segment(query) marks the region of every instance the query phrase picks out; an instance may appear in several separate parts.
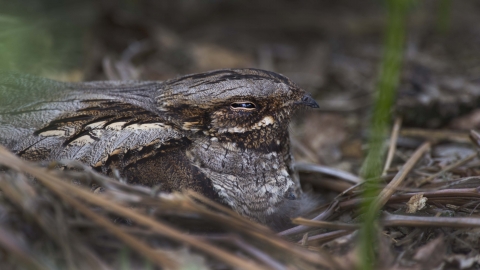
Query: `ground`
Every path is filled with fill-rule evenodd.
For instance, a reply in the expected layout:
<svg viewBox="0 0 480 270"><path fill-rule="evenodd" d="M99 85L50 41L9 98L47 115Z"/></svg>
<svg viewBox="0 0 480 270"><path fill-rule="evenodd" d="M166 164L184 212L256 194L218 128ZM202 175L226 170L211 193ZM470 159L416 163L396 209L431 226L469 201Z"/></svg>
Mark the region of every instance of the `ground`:
<svg viewBox="0 0 480 270"><path fill-rule="evenodd" d="M18 170L1 173L0 260L13 269L19 261L36 268L105 268L118 266L151 268L155 265L171 266L179 258L188 266L223 269L231 266L312 269L320 267L335 269L352 269L358 262L358 223L362 217L358 210L361 186L356 185L368 147L368 132L383 49L387 17L386 1L306 1L268 0L255 2L211 0L207 1L82 1L60 4L55 1L24 1L1 2L0 68L30 73L67 81L118 79L163 80L179 75L221 68L254 67L283 73L311 93L319 103L321 109L306 112L296 119L291 128L295 157L299 164L311 163L318 166L299 166L305 191L321 195L325 203L305 219L320 215L316 222L296 220L310 226L277 235L210 203L194 193L154 196L152 190L129 186L88 173L66 172L58 176L64 179L77 179L76 184L92 182L106 190L101 194L124 207L108 206L108 200L94 202L75 185L44 187L42 179L35 183L24 180L23 172L55 182L56 174L24 163L1 153L0 164ZM378 230L376 269L480 269L478 234L480 194L477 190L480 160L477 156L479 138L474 131L480 124L480 52L480 2L440 0L436 1L411 1L407 17L407 33L403 56L401 77L390 119L392 131L386 146L393 145L393 159L378 184L386 200L379 202L381 212ZM78 201L97 205L85 210L61 194L75 194ZM112 228L98 220L108 212L118 228ZM132 206L143 216L135 216ZM399 130L395 140L394 126Z"/></svg>

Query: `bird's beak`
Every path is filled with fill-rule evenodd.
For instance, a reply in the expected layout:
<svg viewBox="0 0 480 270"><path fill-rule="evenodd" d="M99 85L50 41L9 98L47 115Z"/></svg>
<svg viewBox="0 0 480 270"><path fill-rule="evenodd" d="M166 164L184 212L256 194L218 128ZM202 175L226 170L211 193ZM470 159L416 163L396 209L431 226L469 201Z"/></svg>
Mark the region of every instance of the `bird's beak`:
<svg viewBox="0 0 480 270"><path fill-rule="evenodd" d="M305 106L307 106L313 108L319 108L319 106L318 104L309 94L305 94L302 98L300 102L297 103L304 105Z"/></svg>

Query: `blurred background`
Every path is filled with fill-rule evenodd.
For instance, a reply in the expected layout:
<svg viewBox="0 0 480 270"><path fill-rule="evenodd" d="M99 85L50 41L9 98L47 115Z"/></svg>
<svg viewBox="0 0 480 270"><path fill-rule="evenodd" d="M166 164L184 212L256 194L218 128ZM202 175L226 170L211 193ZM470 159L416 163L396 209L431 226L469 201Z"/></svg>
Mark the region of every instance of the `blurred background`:
<svg viewBox="0 0 480 270"><path fill-rule="evenodd" d="M281 0L248 1L232 0L85 0L81 1L29 0L4 1L0 0L0 69L35 74L64 81L111 80L137 79L142 80L164 80L180 75L222 68L255 67L282 73L313 94L321 106L320 110L310 112L297 121L293 129L298 159L330 165L356 173L364 154L363 142L381 57L387 18L386 2L379 0L352 1L342 0L303 0L299 1ZM410 1L401 83L399 88L396 111L404 117L404 126L468 129L479 125L480 113L474 110L480 98L480 1L425 0L421 1Z"/></svg>

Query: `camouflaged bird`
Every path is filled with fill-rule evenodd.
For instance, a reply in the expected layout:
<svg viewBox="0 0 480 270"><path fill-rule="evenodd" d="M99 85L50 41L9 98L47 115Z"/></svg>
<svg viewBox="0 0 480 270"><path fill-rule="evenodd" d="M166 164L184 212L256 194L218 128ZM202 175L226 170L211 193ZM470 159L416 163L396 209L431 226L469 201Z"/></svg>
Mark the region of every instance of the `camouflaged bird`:
<svg viewBox="0 0 480 270"><path fill-rule="evenodd" d="M239 213L261 223L276 227L278 222L289 219L300 206L303 197L290 152L288 125L293 113L301 108L319 107L313 99L289 79L277 73L255 69L226 69L181 77L163 82L152 81L142 82L108 82L65 83L24 75L0 74L0 142L22 158L34 161L46 161L63 159L78 160L109 176L115 168L129 183L149 186L158 185L165 191L192 189L230 207Z"/></svg>

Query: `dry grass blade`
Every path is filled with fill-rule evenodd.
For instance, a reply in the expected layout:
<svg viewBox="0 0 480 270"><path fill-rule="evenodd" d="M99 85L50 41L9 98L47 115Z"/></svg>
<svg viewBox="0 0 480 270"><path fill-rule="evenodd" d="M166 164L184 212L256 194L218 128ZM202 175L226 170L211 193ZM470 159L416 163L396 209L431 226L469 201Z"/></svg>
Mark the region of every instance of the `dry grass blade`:
<svg viewBox="0 0 480 270"><path fill-rule="evenodd" d="M399 226L422 227L450 227L465 228L480 227L480 218L464 217L442 217L422 216L398 215L386 214L381 220L381 225L388 227ZM356 224L351 224L331 222L309 220L302 218L297 218L293 220L295 224L301 224L307 226L321 228L351 231L360 228L360 225Z"/></svg>
<svg viewBox="0 0 480 270"><path fill-rule="evenodd" d="M17 261L20 261L24 265L31 267L31 269L47 270L48 268L36 260L17 240L13 238L12 233L7 231L0 227L0 246L3 250L7 250L11 252Z"/></svg>
<svg viewBox="0 0 480 270"><path fill-rule="evenodd" d="M441 141L446 140L461 143L471 143L468 133L464 132L451 131L447 130L431 130L425 129L410 128L406 129L402 129L400 132L400 136L411 137L417 137L422 138L431 142Z"/></svg>
<svg viewBox="0 0 480 270"><path fill-rule="evenodd" d="M247 243L241 238L236 235L209 235L201 238L212 240L230 242L236 245L258 259L273 269L286 269L286 267L261 250Z"/></svg>
<svg viewBox="0 0 480 270"><path fill-rule="evenodd" d="M424 197L426 197L430 200L441 199L450 199L448 200L463 198L471 199L472 198L480 198L480 191L476 188L459 188L457 189L447 189L432 191L426 191L422 192ZM338 208L345 210L360 205L363 199L359 198L354 198L338 203ZM397 194L393 195L388 199L388 203L405 202L409 200L413 195L417 194L417 192L411 193Z"/></svg>
<svg viewBox="0 0 480 270"><path fill-rule="evenodd" d="M391 182L383 189L375 200L372 204L370 211L376 212L380 210L385 204L393 194L406 177L411 170L413 169L414 165L418 162L425 152L429 150L431 146L430 142L426 142L418 148L415 152L400 170Z"/></svg>
<svg viewBox="0 0 480 270"><path fill-rule="evenodd" d="M13 202L18 206L23 205L28 203L22 197L16 189L9 185L7 181L4 177L0 177L0 189L6 198ZM48 226L45 221L40 218L39 216L35 215L29 215L34 219L36 223L40 225L45 233L47 233L53 241L60 246L62 246L62 242L60 238L57 234L52 233L51 231L46 228ZM26 256L22 253L17 253L23 250L16 248L11 249L11 247L7 249L11 251L18 257L22 257L20 255ZM10 241L6 242L4 241L9 238L4 237L10 237L8 233L1 236L5 238L0 241L4 244L10 243ZM23 258L20 260L28 263L26 264L31 264L29 260L25 260Z"/></svg>
<svg viewBox="0 0 480 270"><path fill-rule="evenodd" d="M72 234L60 209L63 203L50 197L38 193L39 190L36 190L30 181L21 174L16 175L0 174L0 189L4 197L9 203L3 202L2 207L9 205L14 207L10 213L7 219L2 219L2 225L8 227L8 220L17 220L16 214L20 212L22 216L27 218L26 223L21 226L15 225L10 229L23 238L26 237L25 233L21 228L25 226L34 230L31 226L41 229L37 233L37 237L44 236L59 247L59 256L63 257L66 264L72 269L81 268L110 269L94 254L86 247L84 242L79 242L79 235ZM45 251L39 251L33 247L32 252L32 260L36 257L41 258L45 257ZM47 205L56 209L55 216L47 211L42 211ZM81 261L73 259L73 253L82 258ZM28 263L28 260L21 260L20 263ZM10 252L14 253L16 252L10 249ZM51 266L46 267L48 270ZM24 239L24 242L29 240Z"/></svg>
<svg viewBox="0 0 480 270"><path fill-rule="evenodd" d="M423 196L429 199L440 198L480 198L480 192L478 188L464 188L462 189L448 189L433 191L427 191L423 192ZM391 197L391 201L394 202L408 200L409 198L418 193L407 193L395 195Z"/></svg>
<svg viewBox="0 0 480 270"><path fill-rule="evenodd" d="M312 236L307 238L307 242L310 243L310 242L323 243L328 242L332 240L336 239L340 237L354 233L350 230L336 230L338 231L334 231L321 234Z"/></svg>
<svg viewBox="0 0 480 270"><path fill-rule="evenodd" d="M302 218L297 218L293 220L293 223L312 227L316 227L329 229L344 230L355 230L359 228L359 225L355 224L338 223L332 222L320 221L310 220Z"/></svg>
<svg viewBox="0 0 480 270"><path fill-rule="evenodd" d="M170 227L147 216L140 214L133 210L115 203L76 186L66 183L54 174L42 168L21 160L3 147L0 147L0 163L6 166L16 170L25 172L33 176L41 183L50 188L57 186L63 189L66 194L76 196L85 200L92 204L102 207L118 215L128 218L137 223L148 227L159 234L171 239L185 243L190 245L221 260L234 267L249 269L263 269L262 265L247 261L222 250L208 243L205 243L195 238L185 234Z"/></svg>
<svg viewBox="0 0 480 270"><path fill-rule="evenodd" d="M202 195L192 191L187 191L188 195L213 208L215 212L219 211L227 214L227 216L219 216L216 218L221 218L222 222L231 226L235 226L246 235L252 236L252 239L262 240L264 243L269 245L268 248L270 249L274 248L287 254L292 253L301 258L312 263L328 267L332 267L332 261L328 260L328 255L309 252L292 243L277 237L268 228L241 217L230 209L218 204L213 203ZM201 209L197 209L204 214L208 216L212 216L212 212ZM238 222L234 221L238 218ZM233 219L229 217L234 217Z"/></svg>
<svg viewBox="0 0 480 270"><path fill-rule="evenodd" d="M445 168L430 176L421 180L417 185L417 186L421 186L422 185L430 182L437 177L460 166L465 164L474 159L479 154L475 153L474 153L450 165L445 167Z"/></svg>
<svg viewBox="0 0 480 270"><path fill-rule="evenodd" d="M69 195L64 191L67 191L50 184L49 188L50 188L59 196L83 214L88 217L101 226L107 229L111 233L123 241L139 253L158 265L167 269L178 269L178 263L170 258L167 254L162 251L156 251L152 249L140 241L126 233L122 229L117 226L113 224L106 218L102 216L95 213L83 204Z"/></svg>
<svg viewBox="0 0 480 270"><path fill-rule="evenodd" d="M296 163L295 165L295 169L301 172L312 172L325 174L336 177L343 180L347 181L353 184L357 184L363 182L363 180L359 177L350 173L337 169L325 166L307 163Z"/></svg>
<svg viewBox="0 0 480 270"><path fill-rule="evenodd" d="M474 130L471 130L469 136L472 143L478 147L476 148L480 148L480 134Z"/></svg>
<svg viewBox="0 0 480 270"><path fill-rule="evenodd" d="M395 215L388 214L384 216L381 221L384 226L399 226L422 227L446 227L467 228L480 227L480 218L460 217L439 217L417 216Z"/></svg>
<svg viewBox="0 0 480 270"><path fill-rule="evenodd" d="M95 213L76 199L70 196L69 192L59 186L51 185L47 186L57 195L80 212L101 226L107 229L111 233L123 241L130 246L140 254L144 256L161 267L164 267L168 269L175 269L178 267L178 263L174 261L166 254L161 251L155 251L135 238L127 234L120 228L112 223L107 218ZM10 196L16 192L3 181L0 184L0 189L9 194L10 198L17 201L19 203L18 199L13 198ZM58 238L57 235L51 235L58 243L63 244ZM44 224L40 220L38 224ZM44 230L48 233L50 231Z"/></svg>
<svg viewBox="0 0 480 270"><path fill-rule="evenodd" d="M390 167L395 153L396 145L401 124L402 121L400 117L395 120L390 140L388 153L387 155L387 159L385 163L382 175L386 175L387 171Z"/></svg>
<svg viewBox="0 0 480 270"><path fill-rule="evenodd" d="M267 228L261 225L245 219L240 216L235 212L221 205L214 203L206 198L204 196L193 191L188 191L187 194L193 198L211 207L215 210L223 213L227 213L227 216L219 216L216 218L221 218L222 222L239 228L244 233L250 236L254 239L264 240L264 243L269 244L269 249L275 248L284 252L291 253L312 263L329 267L332 265L332 261L325 259L329 257L325 254L318 254L310 252L278 237ZM212 216L212 212L202 209L198 209L199 211L208 216ZM335 203L328 209L334 209L336 204ZM331 211L320 214L330 215ZM305 229L309 227L301 226ZM239 222L234 221L238 219Z"/></svg>
<svg viewBox="0 0 480 270"><path fill-rule="evenodd" d="M326 267L332 268L335 265L328 254L323 252L319 252L315 253L307 251L304 249L289 242L268 235L262 234L259 232L253 232L253 234L257 239L261 239L270 243L276 247L283 250L287 250L293 254L313 263Z"/></svg>
<svg viewBox="0 0 480 270"><path fill-rule="evenodd" d="M190 198L197 200L202 203L215 210L215 212L219 212L226 215L219 215L216 217L222 218L225 222L229 222L232 227L236 225L240 227L248 228L247 232L251 232L253 227L256 230L262 231L266 233L271 233L270 229L260 224L254 222L250 220L244 218L237 213L230 209L220 204L214 202L208 199L202 195L189 189L186 193ZM208 215L212 213L211 211L206 211L202 208L197 209L201 211L205 214Z"/></svg>
<svg viewBox="0 0 480 270"><path fill-rule="evenodd" d="M381 224L388 227L397 226L426 227L450 227L465 228L480 227L480 218L464 217L440 217L422 216L398 215L386 214L381 220ZM295 224L300 224L313 227L340 230L355 230L361 227L357 224L351 224L331 222L309 220L302 218L297 218L293 220Z"/></svg>
<svg viewBox="0 0 480 270"><path fill-rule="evenodd" d="M334 211L338 204L338 201L334 200L336 201L332 202L326 210L311 220L316 221L320 221L328 218ZM278 234L278 235L283 236L291 235L301 233L307 230L308 226L301 225L286 230L279 233Z"/></svg>
<svg viewBox="0 0 480 270"><path fill-rule="evenodd" d="M217 211L228 214L225 216L217 216L223 223L236 227L245 234L250 236L254 239L263 240L263 242L270 245L268 249L275 248L286 253L292 253L301 258L312 263L327 267L331 267L333 262L327 259L329 255L309 252L302 248L275 236L269 229L261 225L245 219L240 216L235 212L221 205L214 203L206 198L204 196L193 191L188 191L187 194L191 197L213 208L217 213ZM208 216L212 216L212 212L202 209L198 209L199 211ZM335 206L329 208L334 209ZM308 229L308 227L302 226L303 227ZM330 212L324 214L328 214L332 213Z"/></svg>

